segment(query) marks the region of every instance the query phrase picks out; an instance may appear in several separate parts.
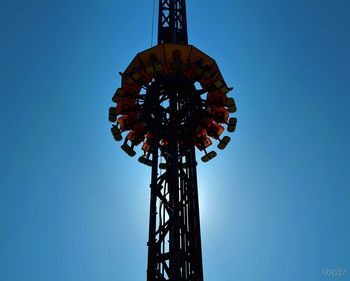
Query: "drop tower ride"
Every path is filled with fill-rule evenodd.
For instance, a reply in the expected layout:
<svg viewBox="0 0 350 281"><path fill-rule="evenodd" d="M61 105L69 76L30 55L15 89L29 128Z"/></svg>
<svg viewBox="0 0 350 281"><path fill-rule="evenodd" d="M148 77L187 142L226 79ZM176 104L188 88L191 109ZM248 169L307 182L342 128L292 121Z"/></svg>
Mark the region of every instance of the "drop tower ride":
<svg viewBox="0 0 350 281"><path fill-rule="evenodd" d="M109 120L114 123L111 130L116 141L121 141L126 136L121 147L131 158L136 155L135 147L141 146L142 155L137 160L151 169L149 235L148 244L147 281L167 280L172 281L203 281L199 206L198 199L196 148L204 154L200 159L206 163L217 155L215 151L207 151L214 141L218 142L217 148L223 151L232 138L226 136L222 137L226 125L228 132L235 132L237 119L228 115L236 111L235 100L226 96L232 89L227 86L215 61L210 57L193 46L188 45L188 39L185 0L159 0L158 45L137 54L125 71L121 73L121 87L117 89L112 99L117 105L109 109ZM194 85L200 85L199 89Z"/></svg>

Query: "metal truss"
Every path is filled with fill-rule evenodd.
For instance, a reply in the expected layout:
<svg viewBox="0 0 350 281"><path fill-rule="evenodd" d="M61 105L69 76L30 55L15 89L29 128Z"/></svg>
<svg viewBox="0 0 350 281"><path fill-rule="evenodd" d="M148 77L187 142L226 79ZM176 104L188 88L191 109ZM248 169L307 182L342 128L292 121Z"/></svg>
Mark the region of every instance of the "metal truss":
<svg viewBox="0 0 350 281"><path fill-rule="evenodd" d="M194 120L196 112L201 106L200 94L197 93L193 83L183 80L171 80L155 81L147 91L147 96L151 100L145 100L145 104L150 104L151 116L149 127L152 135L152 169L149 230L148 253L147 281L203 281L203 275L200 230L200 224L195 149L192 135L196 127ZM187 45L188 41L186 13L186 5L185 0L159 0L158 44L169 43ZM159 141L165 139L166 143Z"/></svg>
<svg viewBox="0 0 350 281"><path fill-rule="evenodd" d="M185 0L159 0L159 11L158 34L158 44L167 43L171 43L184 45L188 45L187 23L186 14L186 5Z"/></svg>
<svg viewBox="0 0 350 281"><path fill-rule="evenodd" d="M192 139L189 135L186 139L186 135L191 133L193 122L193 114L198 106L195 101L196 92L194 85L183 87L179 81L170 84L166 83L156 87L159 91L158 98L158 102L163 101L163 106L154 106L155 111L153 115L158 116L159 120L153 120L153 136L152 169L150 212L150 222L148 248L148 260L147 281L161 280L182 281L203 281L200 227L195 149ZM161 138L169 140L166 144L159 142Z"/></svg>

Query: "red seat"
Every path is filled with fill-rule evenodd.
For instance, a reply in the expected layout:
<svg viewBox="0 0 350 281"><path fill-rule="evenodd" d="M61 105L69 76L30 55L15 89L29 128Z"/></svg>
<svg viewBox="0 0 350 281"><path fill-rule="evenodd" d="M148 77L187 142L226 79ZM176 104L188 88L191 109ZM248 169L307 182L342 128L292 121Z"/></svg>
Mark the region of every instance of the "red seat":
<svg viewBox="0 0 350 281"><path fill-rule="evenodd" d="M220 123L227 123L229 116L229 111L226 109L222 107L211 106L210 111L215 121L215 122Z"/></svg>
<svg viewBox="0 0 350 281"><path fill-rule="evenodd" d="M195 144L197 148L201 151L205 149L211 145L212 143L212 142L208 136L207 137L206 130L204 129L200 129L202 130L197 131L195 137Z"/></svg>
<svg viewBox="0 0 350 281"><path fill-rule="evenodd" d="M144 141L145 137L146 136L142 133L138 131L134 130L132 130L132 131L128 133L127 138L128 139L133 143L133 145L137 146L138 145L142 142Z"/></svg>
<svg viewBox="0 0 350 281"><path fill-rule="evenodd" d="M146 152L149 152L151 147L152 135L148 132L146 135L146 139L142 147L142 150Z"/></svg>
<svg viewBox="0 0 350 281"><path fill-rule="evenodd" d="M209 92L207 96L207 105L211 106L212 105L222 107L226 105L227 101L227 96L220 91L216 91L214 92Z"/></svg>
<svg viewBox="0 0 350 281"><path fill-rule="evenodd" d="M210 86L214 83L216 79L215 76L211 76L211 75L207 78L203 77L205 78L203 78L199 81L202 87L202 88L206 89L210 88Z"/></svg>
<svg viewBox="0 0 350 281"><path fill-rule="evenodd" d="M117 107L117 114L128 114L128 113L137 109L136 99L124 98L122 100L118 102Z"/></svg>
<svg viewBox="0 0 350 281"><path fill-rule="evenodd" d="M213 119L207 119L206 123L205 124L206 131L207 135L214 138L214 139L218 139L224 130L224 127L220 125L215 123Z"/></svg>
<svg viewBox="0 0 350 281"><path fill-rule="evenodd" d="M135 82L133 81L130 83L123 83L123 87L122 88L127 92L131 92L136 94L137 96L141 89L141 86Z"/></svg>
<svg viewBox="0 0 350 281"><path fill-rule="evenodd" d="M136 113L130 113L130 114L122 116L123 117L118 118L118 124L119 124L122 131L125 131L132 130L134 125L136 121Z"/></svg>

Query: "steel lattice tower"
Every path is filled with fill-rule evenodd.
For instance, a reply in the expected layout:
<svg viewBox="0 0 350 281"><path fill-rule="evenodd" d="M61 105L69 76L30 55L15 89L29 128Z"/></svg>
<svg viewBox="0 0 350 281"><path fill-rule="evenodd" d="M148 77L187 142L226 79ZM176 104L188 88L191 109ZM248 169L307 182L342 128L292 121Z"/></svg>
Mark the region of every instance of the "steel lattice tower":
<svg viewBox="0 0 350 281"><path fill-rule="evenodd" d="M219 140L218 149L224 149L230 140L228 136L220 138L224 128L222 124L228 125L228 131L233 132L236 126L236 118L228 118L228 114L236 111L234 100L226 96L231 89L227 87L217 66L215 61L188 43L185 0L159 0L158 45L138 54L122 75L122 87L117 90L112 100L117 103L117 107L111 107L109 111L109 120L118 123L111 128L116 141L122 140L122 132L130 131L121 147L130 157L135 155L134 147L143 142L144 155L139 158L139 162L151 167L151 185L148 251L147 281L165 280L178 281L203 281L203 276L200 225L195 147L204 152L203 161L207 162L217 155L214 151L207 153L206 148L213 144L209 138ZM196 89L195 82L199 82L203 89Z"/></svg>

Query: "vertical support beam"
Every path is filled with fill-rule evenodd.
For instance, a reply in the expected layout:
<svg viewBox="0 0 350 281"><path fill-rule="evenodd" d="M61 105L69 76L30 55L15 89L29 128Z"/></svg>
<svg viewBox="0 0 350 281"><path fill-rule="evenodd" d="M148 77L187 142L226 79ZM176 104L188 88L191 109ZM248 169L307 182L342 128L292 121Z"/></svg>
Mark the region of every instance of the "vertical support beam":
<svg viewBox="0 0 350 281"><path fill-rule="evenodd" d="M170 265L172 272L174 280L180 280L180 234L179 232L180 228L179 222L180 218L179 199L179 178L178 165L179 161L178 140L178 119L177 114L178 104L177 91L168 91L169 97L169 106L170 112L169 119L169 159L168 163L169 177L169 182L170 200L173 211L171 218L173 222L170 234L170 243L169 247L170 253Z"/></svg>
<svg viewBox="0 0 350 281"><path fill-rule="evenodd" d="M159 141L154 140L152 145L153 149L152 154L152 166L151 183L150 187L151 191L150 200L150 207L149 230L149 239L147 244L148 246L148 254L147 277L147 281L154 281L154 276L152 276L152 273L156 267L156 253L155 249L156 237L155 232L156 234L156 226L157 204L157 195L158 163L158 156L159 144L158 146Z"/></svg>
<svg viewBox="0 0 350 281"><path fill-rule="evenodd" d="M199 204L198 189L196 164L195 148L193 144L186 156L186 161L188 164L188 171L191 194L192 194L190 208L191 213L193 222L192 221L190 232L193 236L192 238L193 244L193 255L194 259L193 260L195 272L194 280L203 280L202 256L201 241L200 221Z"/></svg>

